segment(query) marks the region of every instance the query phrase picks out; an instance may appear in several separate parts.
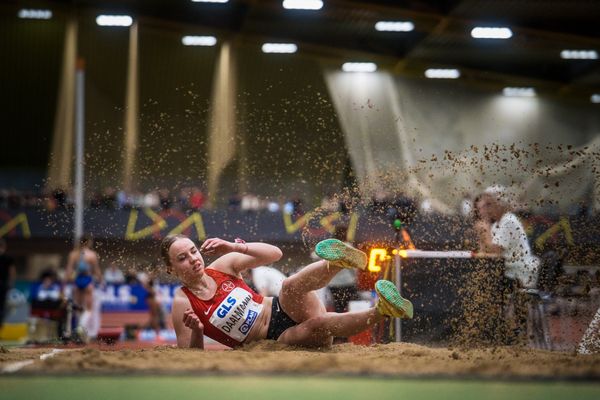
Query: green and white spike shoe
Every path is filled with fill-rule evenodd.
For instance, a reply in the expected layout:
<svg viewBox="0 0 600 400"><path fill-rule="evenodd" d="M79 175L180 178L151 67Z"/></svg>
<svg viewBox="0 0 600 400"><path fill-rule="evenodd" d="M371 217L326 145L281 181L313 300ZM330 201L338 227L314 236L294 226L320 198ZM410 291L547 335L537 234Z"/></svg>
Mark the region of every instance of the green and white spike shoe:
<svg viewBox="0 0 600 400"><path fill-rule="evenodd" d="M380 314L396 318L413 319L413 304L408 300L403 298L399 292L395 284L390 281L384 280L380 280L375 283L375 289L379 297L375 307Z"/></svg>
<svg viewBox="0 0 600 400"><path fill-rule="evenodd" d="M315 251L318 256L328 261L335 266L345 268L354 268L362 270L365 270L367 266L367 255L363 252L337 239L327 239L320 242L316 245Z"/></svg>

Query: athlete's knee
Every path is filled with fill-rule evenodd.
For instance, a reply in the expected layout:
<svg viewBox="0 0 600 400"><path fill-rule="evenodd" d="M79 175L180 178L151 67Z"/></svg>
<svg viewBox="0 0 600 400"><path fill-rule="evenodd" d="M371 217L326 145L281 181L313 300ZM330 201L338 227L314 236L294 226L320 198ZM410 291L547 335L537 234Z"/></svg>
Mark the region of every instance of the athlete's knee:
<svg viewBox="0 0 600 400"><path fill-rule="evenodd" d="M328 319L324 314L319 316L313 317L306 321L307 327L311 334L315 336L321 336L325 337L331 335L328 323Z"/></svg>
<svg viewBox="0 0 600 400"><path fill-rule="evenodd" d="M285 294L289 296L292 295L292 296L297 292L297 288L295 284L293 279L289 278L287 278L282 281L282 287L280 292Z"/></svg>

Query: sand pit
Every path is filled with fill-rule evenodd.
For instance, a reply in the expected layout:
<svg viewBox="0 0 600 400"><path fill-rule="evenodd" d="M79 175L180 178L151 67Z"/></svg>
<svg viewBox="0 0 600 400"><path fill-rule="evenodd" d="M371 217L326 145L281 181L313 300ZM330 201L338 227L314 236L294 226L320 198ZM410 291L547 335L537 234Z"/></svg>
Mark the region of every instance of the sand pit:
<svg viewBox="0 0 600 400"><path fill-rule="evenodd" d="M40 354L51 350L13 349L0 353L0 369L16 361L35 359L34 363L21 369L18 373L45 374L113 374L117 373L214 374L300 374L353 375L414 376L423 377L432 376L498 378L532 378L555 379L574 378L600 380L600 355L581 356L571 353L542 351L513 347L501 347L472 349L456 348L432 348L408 343L365 346L357 346L349 344L337 345L327 351L311 351L286 347L274 342L265 341L248 346L240 350L210 351L186 350L168 346L160 346L149 349L127 350L107 350L91 348L71 349L44 360L39 360Z"/></svg>

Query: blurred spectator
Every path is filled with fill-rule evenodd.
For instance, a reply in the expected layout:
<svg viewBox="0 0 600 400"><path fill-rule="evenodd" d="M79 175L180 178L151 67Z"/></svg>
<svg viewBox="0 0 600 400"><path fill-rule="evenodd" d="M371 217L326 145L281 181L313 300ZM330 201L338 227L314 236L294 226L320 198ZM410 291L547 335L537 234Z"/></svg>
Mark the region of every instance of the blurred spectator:
<svg viewBox="0 0 600 400"><path fill-rule="evenodd" d="M293 215L298 216L304 215L305 212L304 207L304 202L302 198L299 194L296 194L291 200L293 208Z"/></svg>
<svg viewBox="0 0 600 400"><path fill-rule="evenodd" d="M505 187L495 185L488 188L479 196L475 205L480 219L475 222L475 230L479 237L479 251L484 253L493 254L504 258L505 293L507 297L507 309L513 307L515 339L522 343L526 343L527 337L528 307L531 307L529 293L536 291L541 260L532 253L524 227L516 215L511 212L510 198Z"/></svg>
<svg viewBox="0 0 600 400"><path fill-rule="evenodd" d="M164 188L159 190L158 195L159 193L159 200L161 208L166 210L171 208L173 204L170 195L170 191L167 189L165 189Z"/></svg>
<svg viewBox="0 0 600 400"><path fill-rule="evenodd" d="M177 207L184 210L189 208L190 207L189 200L191 196L192 193L192 189L188 187L185 187L180 189L178 198L177 199Z"/></svg>
<svg viewBox="0 0 600 400"><path fill-rule="evenodd" d="M461 199L459 211L460 211L460 215L467 218L472 217L472 216L474 209L473 205L473 201L468 193L464 193L462 199Z"/></svg>
<svg viewBox="0 0 600 400"><path fill-rule="evenodd" d="M66 323L66 301L62 294L62 288L55 271L51 266L44 270L40 276L40 284L35 288L31 294L31 312L32 316L36 316L42 318L57 321L57 326L56 337L61 337Z"/></svg>
<svg viewBox="0 0 600 400"><path fill-rule="evenodd" d="M54 198L55 202L57 208L62 209L66 207L67 201L67 196L65 191L61 188L56 188L52 193L52 197Z"/></svg>
<svg viewBox="0 0 600 400"><path fill-rule="evenodd" d="M149 277L142 283L147 293L146 296L146 303L148 307L149 313L149 320L147 326L152 329L156 332L157 338L159 338L160 330L166 327L164 315L164 311L158 299L157 298L157 294L155 288L155 280Z"/></svg>
<svg viewBox="0 0 600 400"><path fill-rule="evenodd" d="M102 206L105 208L110 209L114 209L117 204L117 190L111 187L106 187L103 193L102 200Z"/></svg>
<svg viewBox="0 0 600 400"><path fill-rule="evenodd" d="M98 311L95 306L99 303L95 295L94 286L94 281L102 283L103 278L99 263L98 253L92 249L94 243L90 235L83 235L72 251L69 254L65 270L64 283L71 280L75 274L73 297L74 302L82 308L82 312L79 316L77 330L82 340L95 337L97 333L97 329Z"/></svg>
<svg viewBox="0 0 600 400"><path fill-rule="evenodd" d="M32 295L32 299L37 302L38 307L41 303L45 303L42 308L54 308L61 304L62 302L61 286L56 273L53 268L49 267L42 272L39 279L40 280L40 284L36 291ZM34 302L33 306L35 307L36 303Z"/></svg>
<svg viewBox="0 0 600 400"><path fill-rule="evenodd" d="M110 262L107 268L104 272L104 279L107 284L121 284L125 282L125 277L123 273L120 269L115 262Z"/></svg>
<svg viewBox="0 0 600 400"><path fill-rule="evenodd" d="M345 195L339 200L338 205L339 212L344 216L349 216L356 203L354 199L350 196L349 195Z"/></svg>
<svg viewBox="0 0 600 400"><path fill-rule="evenodd" d="M205 198L203 193L199 188L195 187L192 191L191 195L189 199L189 205L192 210L199 210L203 208L205 202Z"/></svg>
<svg viewBox="0 0 600 400"><path fill-rule="evenodd" d="M90 207L95 208L100 208L102 203L102 194L98 191L94 191L90 199Z"/></svg>
<svg viewBox="0 0 600 400"><path fill-rule="evenodd" d="M279 212L281 208L280 204L278 202L271 200L270 199L267 203L267 207L268 211L273 212Z"/></svg>
<svg viewBox="0 0 600 400"><path fill-rule="evenodd" d="M252 286L257 292L263 296L268 297L278 296L282 286L282 282L287 277L280 271L272 267L262 266L246 270L250 273Z"/></svg>
<svg viewBox="0 0 600 400"><path fill-rule="evenodd" d="M234 193L229 197L228 202L228 208L231 210L237 210L240 208L241 204L241 198L239 194L238 193Z"/></svg>
<svg viewBox="0 0 600 400"><path fill-rule="evenodd" d="M505 273L506 278L513 280L522 288L535 288L537 284L540 260L532 253L524 227L516 215L511 212L510 202L505 188L497 185L487 188L478 199L476 206L478 214L481 219L477 221L475 226L480 238L480 250L486 253L491 253L504 256L506 268Z"/></svg>
<svg viewBox="0 0 600 400"><path fill-rule="evenodd" d="M339 210L339 203L334 194L330 193L328 194L322 198L321 205L322 210L328 212L335 212Z"/></svg>
<svg viewBox="0 0 600 400"><path fill-rule="evenodd" d="M284 213L289 214L293 214L294 210L294 206L292 201L290 200L289 200L285 202L283 209Z"/></svg>
<svg viewBox="0 0 600 400"><path fill-rule="evenodd" d="M149 275L145 270L144 268L140 266L141 267L138 271L137 269L136 278L139 284L144 285L146 285L149 280L151 279Z"/></svg>
<svg viewBox="0 0 600 400"><path fill-rule="evenodd" d="M432 202L430 199L426 198L422 200L420 204L420 211L424 214L430 214L434 212Z"/></svg>
<svg viewBox="0 0 600 400"><path fill-rule="evenodd" d="M245 193L247 194L244 194L241 200L241 210L245 212L251 212L258 211L260 207L260 202L258 198L255 194L249 193Z"/></svg>
<svg viewBox="0 0 600 400"><path fill-rule="evenodd" d="M132 267L129 267L124 275L126 285L136 285L141 283L138 279L138 275L136 269Z"/></svg>
<svg viewBox="0 0 600 400"><path fill-rule="evenodd" d="M158 208L160 204L160 199L158 193L155 191L151 191L145 195L143 199L143 205L144 207L153 208Z"/></svg>
<svg viewBox="0 0 600 400"><path fill-rule="evenodd" d="M128 208L129 207L131 202L130 201L128 194L123 190L119 190L116 194L116 205L118 209Z"/></svg>

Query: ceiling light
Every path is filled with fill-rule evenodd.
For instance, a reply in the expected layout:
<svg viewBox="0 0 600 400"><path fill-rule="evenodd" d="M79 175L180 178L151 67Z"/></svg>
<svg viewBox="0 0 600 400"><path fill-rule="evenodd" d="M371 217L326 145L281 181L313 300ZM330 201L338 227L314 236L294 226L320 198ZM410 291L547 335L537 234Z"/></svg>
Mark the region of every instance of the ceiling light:
<svg viewBox="0 0 600 400"><path fill-rule="evenodd" d="M375 29L378 31L383 31L404 32L408 32L414 30L414 23L408 21L404 22L400 21L380 21L375 24Z"/></svg>
<svg viewBox="0 0 600 400"><path fill-rule="evenodd" d="M562 50L560 54L561 58L566 59L598 59L598 54L596 50Z"/></svg>
<svg viewBox="0 0 600 400"><path fill-rule="evenodd" d="M457 69L428 69L424 72L426 77L432 79L456 79L460 77L460 71Z"/></svg>
<svg viewBox="0 0 600 400"><path fill-rule="evenodd" d="M593 103L600 103L600 94L593 94L592 96L591 94L590 101Z"/></svg>
<svg viewBox="0 0 600 400"><path fill-rule="evenodd" d="M503 89L503 95L509 97L534 97L536 96L536 92L534 88L530 87L507 87Z"/></svg>
<svg viewBox="0 0 600 400"><path fill-rule="evenodd" d="M212 36L183 36L181 41L183 45L190 46L213 46L217 43L217 39Z"/></svg>
<svg viewBox="0 0 600 400"><path fill-rule="evenodd" d="M45 19L43 20L51 19L52 15L52 11L51 10L41 9L21 9L18 13L18 17L24 19Z"/></svg>
<svg viewBox="0 0 600 400"><path fill-rule="evenodd" d="M323 0L283 0L283 7L286 9L292 9L313 10L320 10L323 6Z"/></svg>
<svg viewBox="0 0 600 400"><path fill-rule="evenodd" d="M264 43L262 46L262 51L265 53L295 53L297 50L297 45L292 43Z"/></svg>
<svg viewBox="0 0 600 400"><path fill-rule="evenodd" d="M504 27L474 27L471 32L472 37L480 39L506 39L511 38L513 34L510 28Z"/></svg>
<svg viewBox="0 0 600 400"><path fill-rule="evenodd" d="M133 21L132 17L127 15L99 15L96 19L96 23L100 26L124 26L126 27L131 25Z"/></svg>
<svg viewBox="0 0 600 400"><path fill-rule="evenodd" d="M375 63L367 62L347 62L342 65L342 70L345 72L374 72L377 70L377 66Z"/></svg>

